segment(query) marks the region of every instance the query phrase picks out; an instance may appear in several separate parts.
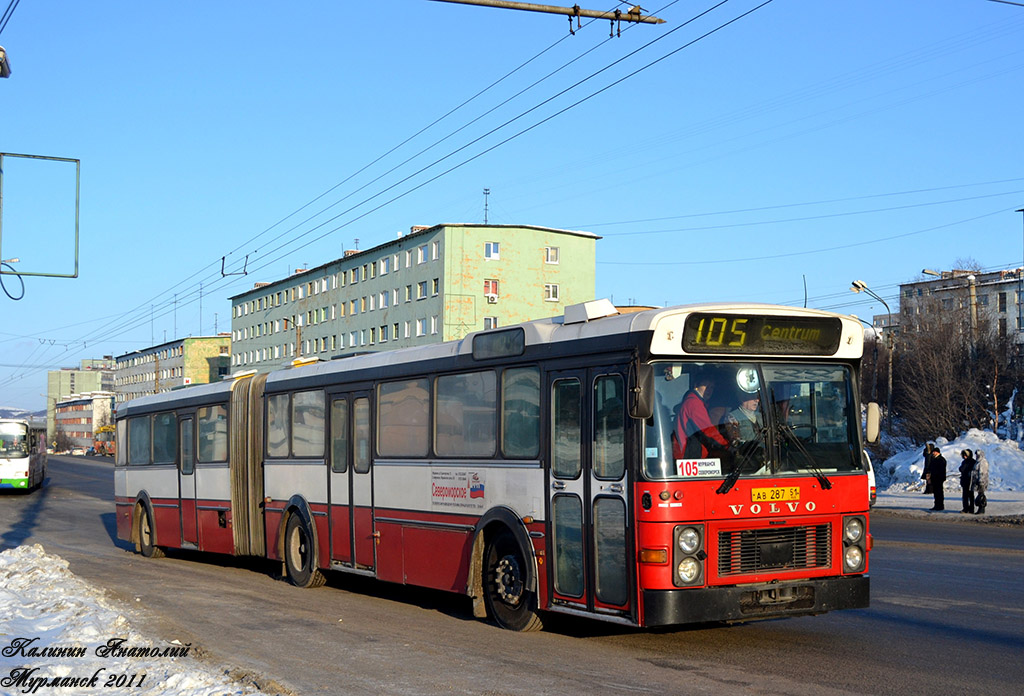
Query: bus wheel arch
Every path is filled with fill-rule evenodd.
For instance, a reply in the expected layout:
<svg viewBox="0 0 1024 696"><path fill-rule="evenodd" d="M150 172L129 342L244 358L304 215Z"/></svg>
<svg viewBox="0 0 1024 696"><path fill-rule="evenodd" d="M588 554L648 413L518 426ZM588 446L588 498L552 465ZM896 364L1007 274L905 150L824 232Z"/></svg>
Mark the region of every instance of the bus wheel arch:
<svg viewBox="0 0 1024 696"><path fill-rule="evenodd" d="M164 549L157 545L157 535L152 503L147 493L142 491L135 505L132 522L131 540L135 543L136 551L148 558L160 558L164 556Z"/></svg>
<svg viewBox="0 0 1024 696"><path fill-rule="evenodd" d="M488 616L502 628L519 631L532 631L542 628L542 622L538 614L538 569L528 531L522 521L509 508L495 508L488 512L478 523L472 550L468 594L473 598L473 615L479 618Z"/></svg>
<svg viewBox="0 0 1024 696"><path fill-rule="evenodd" d="M293 496L287 506L279 527L277 548L284 570L284 574L292 585L303 588L313 588L321 586L327 581L319 566L319 548L316 528L307 502L299 496Z"/></svg>

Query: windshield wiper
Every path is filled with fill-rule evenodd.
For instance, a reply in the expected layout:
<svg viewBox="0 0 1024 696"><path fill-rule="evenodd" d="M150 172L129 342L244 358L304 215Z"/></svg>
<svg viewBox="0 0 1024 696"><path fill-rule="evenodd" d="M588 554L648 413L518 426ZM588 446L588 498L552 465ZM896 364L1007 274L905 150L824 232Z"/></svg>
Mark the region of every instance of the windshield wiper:
<svg viewBox="0 0 1024 696"><path fill-rule="evenodd" d="M827 490L831 489L832 485L830 481L818 467L813 457L807 450L799 438L795 435L791 426L780 422L777 427L777 431L786 439L793 444L796 450L803 456L807 463L807 467L819 482L823 490Z"/></svg>
<svg viewBox="0 0 1024 696"><path fill-rule="evenodd" d="M741 474L743 465L751 461L753 457L753 453L757 451L757 443L763 444L766 440L767 427L762 427L757 432L757 438L746 442L737 450L734 462L734 468L728 475L716 491L717 494L726 494L734 486Z"/></svg>

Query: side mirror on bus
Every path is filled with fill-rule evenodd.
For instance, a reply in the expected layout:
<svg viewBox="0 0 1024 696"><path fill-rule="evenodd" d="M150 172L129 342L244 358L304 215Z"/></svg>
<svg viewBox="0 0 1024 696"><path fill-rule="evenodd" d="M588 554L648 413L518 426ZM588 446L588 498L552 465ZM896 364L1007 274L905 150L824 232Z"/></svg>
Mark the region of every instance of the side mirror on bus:
<svg viewBox="0 0 1024 696"><path fill-rule="evenodd" d="M644 420L653 417L655 396L654 381L654 371L651 365L644 363L636 363L630 372L629 397L629 413L632 418Z"/></svg>
<svg viewBox="0 0 1024 696"><path fill-rule="evenodd" d="M872 402L867 404L866 421L866 438L868 443L876 443L879 438L881 417L879 404Z"/></svg>

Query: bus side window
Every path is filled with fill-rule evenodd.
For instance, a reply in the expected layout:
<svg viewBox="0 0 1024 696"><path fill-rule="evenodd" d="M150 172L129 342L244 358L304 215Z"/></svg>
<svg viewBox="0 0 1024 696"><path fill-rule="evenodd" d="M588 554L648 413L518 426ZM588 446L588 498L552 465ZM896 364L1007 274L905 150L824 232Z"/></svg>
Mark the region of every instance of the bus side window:
<svg viewBox="0 0 1024 696"><path fill-rule="evenodd" d="M132 466L141 465L148 465L150 461L150 432L151 420L150 416L142 416L129 419L129 449L128 464Z"/></svg>
<svg viewBox="0 0 1024 696"><path fill-rule="evenodd" d="M539 455L540 439L540 369L535 367L506 369L502 374L502 449L505 456L511 458L534 458Z"/></svg>

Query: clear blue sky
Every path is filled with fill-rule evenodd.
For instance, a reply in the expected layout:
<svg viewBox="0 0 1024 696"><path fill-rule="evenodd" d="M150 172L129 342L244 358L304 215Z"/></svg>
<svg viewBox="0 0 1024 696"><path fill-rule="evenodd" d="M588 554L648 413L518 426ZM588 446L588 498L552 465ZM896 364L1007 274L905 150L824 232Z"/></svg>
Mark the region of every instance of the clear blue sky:
<svg viewBox="0 0 1024 696"><path fill-rule="evenodd" d="M0 36L14 71L0 86L0 151L81 159L81 269L78 279L26 278L24 299L0 298L0 406L44 408L45 370L108 354L117 355L170 338L229 330L230 296L299 267L338 258L345 248L379 245L412 225L483 221L483 188L490 188L490 222L588 230L603 236L597 247L597 293L615 301L659 305L723 299L803 304L805 278L809 305L869 317L883 306L849 291L850 281L861 278L897 309L897 286L926 268L947 269L966 257L989 269L1024 264L1024 139L1024 7L979 0L829 2L777 0L685 48L689 43L759 4L733 0L687 25L713 2L643 5L666 24L623 27L622 37L609 39L609 23L599 20L568 37L566 18L417 0L381 3L305 2L76 3L23 0ZM68 272L72 266L74 176L67 165L5 160L3 258L18 257L21 270ZM221 257L237 272L248 254L248 276L220 277ZM9 291L20 292L18 279L2 276Z"/></svg>

